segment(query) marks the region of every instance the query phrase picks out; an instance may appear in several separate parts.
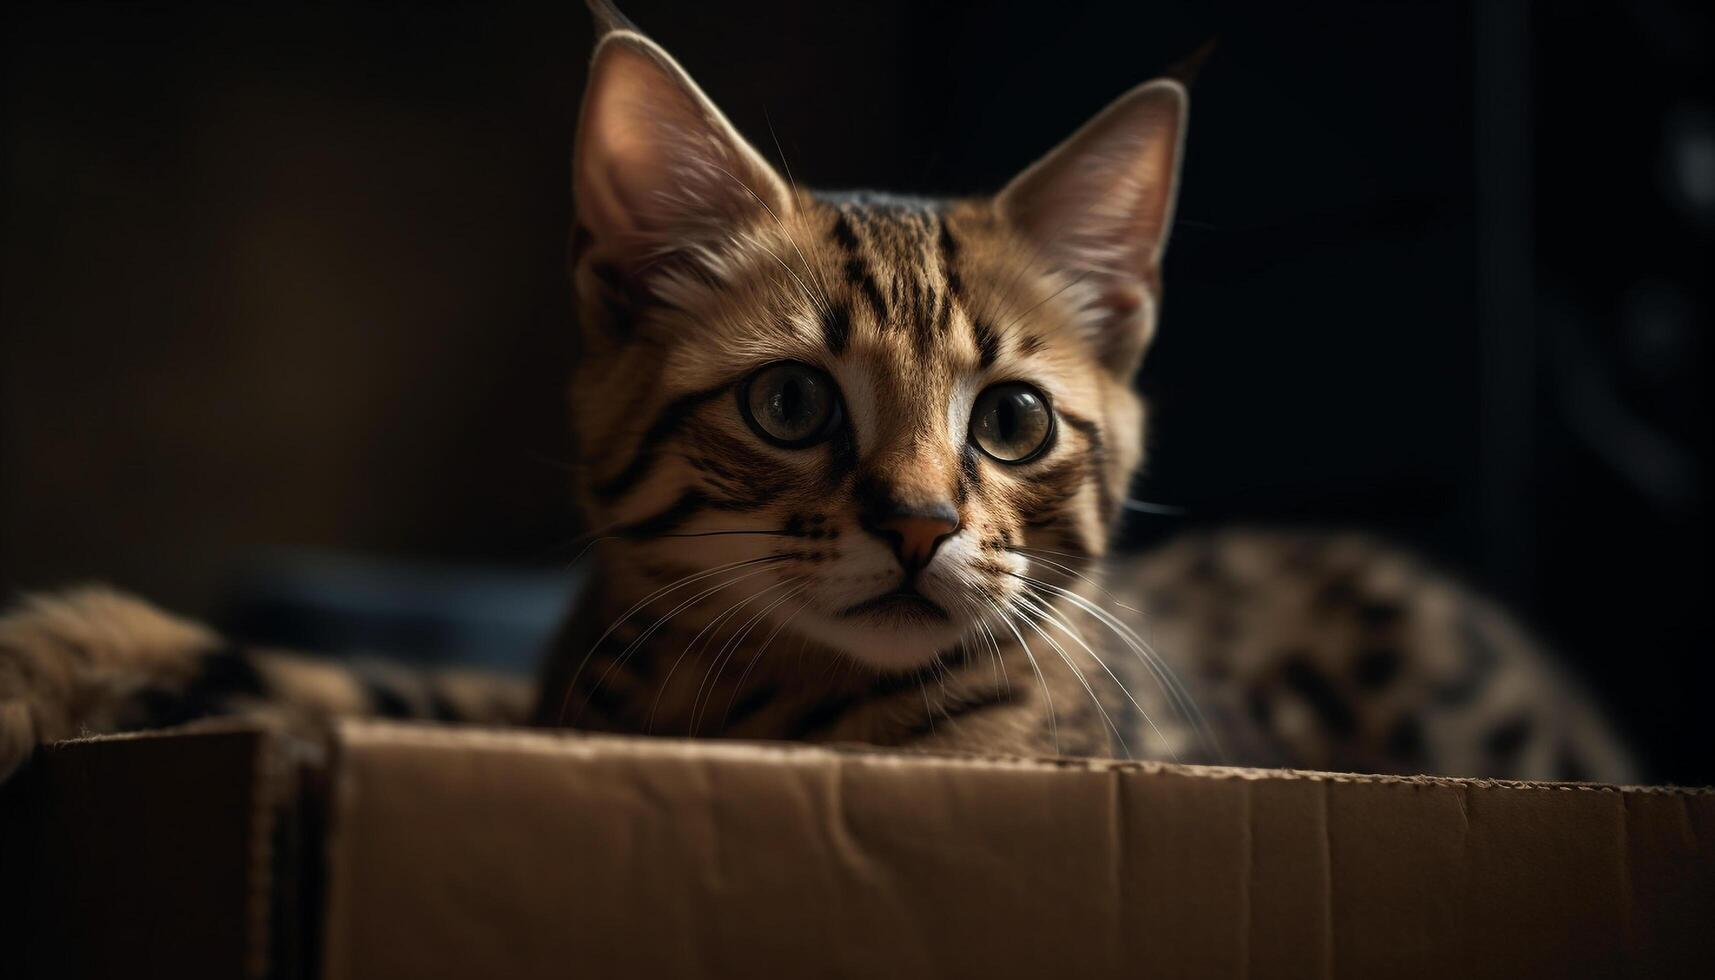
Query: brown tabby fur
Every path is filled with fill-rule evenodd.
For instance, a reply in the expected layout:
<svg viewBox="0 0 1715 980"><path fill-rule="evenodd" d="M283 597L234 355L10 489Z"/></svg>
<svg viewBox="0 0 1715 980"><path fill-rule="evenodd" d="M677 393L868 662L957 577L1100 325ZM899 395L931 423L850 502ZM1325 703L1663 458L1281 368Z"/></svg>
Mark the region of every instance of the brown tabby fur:
<svg viewBox="0 0 1715 980"><path fill-rule="evenodd" d="M1630 779L1630 763L1598 719L1502 614L1406 557L1361 538L1233 532L1195 537L1141 559L1103 561L1132 476L1141 464L1147 411L1129 383L1152 336L1187 102L1178 83L1157 82L1134 91L996 197L951 201L803 192L743 141L670 58L604 4L595 4L603 27L576 149L577 220L571 246L583 348L568 390L580 465L577 490L600 572L549 658L536 700L536 723L635 733L854 741L1000 752L1093 754L1373 770ZM227 649L210 633L108 592L36 600L0 622L0 774L45 740L230 710L282 713L294 722L368 711L480 720L519 715L516 690L462 679L356 674L302 658ZM826 441L785 450L761 440L740 415L736 393L757 369L784 360L815 366L836 381L846 419ZM1001 464L972 445L970 414L979 392L1011 380L1045 392L1056 420L1048 449L1025 464ZM906 575L877 517L947 507L959 523L920 574ZM853 606L908 584L942 611L853 613Z"/></svg>

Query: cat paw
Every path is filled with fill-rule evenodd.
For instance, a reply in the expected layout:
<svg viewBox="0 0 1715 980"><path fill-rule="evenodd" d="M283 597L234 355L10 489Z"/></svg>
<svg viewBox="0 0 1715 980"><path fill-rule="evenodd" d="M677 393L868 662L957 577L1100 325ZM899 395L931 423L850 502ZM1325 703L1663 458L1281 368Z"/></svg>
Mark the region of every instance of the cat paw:
<svg viewBox="0 0 1715 980"><path fill-rule="evenodd" d="M93 731L112 731L128 694L181 672L196 653L216 643L214 635L197 625L176 619L143 602L103 587L85 587L54 594L31 596L0 617L0 783L9 777L39 745Z"/></svg>

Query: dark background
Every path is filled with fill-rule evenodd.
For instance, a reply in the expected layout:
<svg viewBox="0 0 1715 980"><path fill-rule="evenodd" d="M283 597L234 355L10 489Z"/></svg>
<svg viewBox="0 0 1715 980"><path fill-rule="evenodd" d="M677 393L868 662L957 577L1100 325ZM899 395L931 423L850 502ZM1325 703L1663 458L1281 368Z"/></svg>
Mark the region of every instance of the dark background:
<svg viewBox="0 0 1715 980"><path fill-rule="evenodd" d="M1129 532L1140 544L1191 525L1239 520L1372 528L1420 548L1507 601L1555 643L1647 751L1654 779L1715 783L1711 698L1708 346L1715 173L1711 6L1705 3L1247 3L635 2L625 10L678 57L750 137L773 156L771 129L800 181L932 193L990 191L1115 96L1218 37L1198 82L1161 338L1142 381L1157 406L1151 473L1136 495L1188 508L1186 517L1138 517ZM563 568L578 530L565 493L562 381L570 353L564 257L569 144L592 32L578 3L520 7L467 4L12 4L3 15L4 259L0 296L0 589L101 577L188 612L226 617L295 567L313 584L338 579L306 554L368 555L445 585L462 567Z"/></svg>

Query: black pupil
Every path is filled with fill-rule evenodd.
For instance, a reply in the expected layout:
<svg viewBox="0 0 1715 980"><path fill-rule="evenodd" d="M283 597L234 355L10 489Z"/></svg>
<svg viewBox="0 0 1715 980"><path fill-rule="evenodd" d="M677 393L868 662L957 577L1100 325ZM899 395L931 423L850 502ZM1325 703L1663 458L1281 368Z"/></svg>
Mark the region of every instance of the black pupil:
<svg viewBox="0 0 1715 980"><path fill-rule="evenodd" d="M758 422L776 439L793 442L809 437L826 422L830 410L829 395L820 377L800 369L783 367L761 379L752 396L752 409Z"/></svg>
<svg viewBox="0 0 1715 980"><path fill-rule="evenodd" d="M1000 443L1008 445L1013 444L1019 435L1021 416L1026 410L1027 396L1020 393L1013 393L998 399L995 408L995 430Z"/></svg>
<svg viewBox="0 0 1715 980"><path fill-rule="evenodd" d="M785 429L795 430L803 426L809 401L802 379L797 376L789 376L782 380L775 394L773 407L777 418Z"/></svg>

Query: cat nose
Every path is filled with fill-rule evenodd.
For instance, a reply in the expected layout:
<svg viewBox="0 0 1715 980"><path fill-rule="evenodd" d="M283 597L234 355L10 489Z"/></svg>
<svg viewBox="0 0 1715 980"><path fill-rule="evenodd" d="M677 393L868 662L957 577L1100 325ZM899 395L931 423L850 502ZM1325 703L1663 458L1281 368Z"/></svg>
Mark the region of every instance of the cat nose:
<svg viewBox="0 0 1715 980"><path fill-rule="evenodd" d="M897 511L874 522L874 531L889 542L907 574L913 574L929 564L940 544L958 530L960 523L957 511L949 505L943 504L931 507Z"/></svg>

